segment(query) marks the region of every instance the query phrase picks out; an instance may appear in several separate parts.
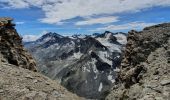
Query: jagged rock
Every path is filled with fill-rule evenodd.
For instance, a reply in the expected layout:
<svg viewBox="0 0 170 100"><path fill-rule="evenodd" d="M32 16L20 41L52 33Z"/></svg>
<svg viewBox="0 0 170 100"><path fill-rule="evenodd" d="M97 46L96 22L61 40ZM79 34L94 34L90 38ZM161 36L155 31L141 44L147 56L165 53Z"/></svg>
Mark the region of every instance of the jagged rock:
<svg viewBox="0 0 170 100"><path fill-rule="evenodd" d="M169 59L170 55L168 55L168 51L170 50L170 23L164 23L166 24L161 24L145 28L144 30L140 32L134 31L130 31L127 38L128 38L128 42L127 43L125 52L118 77L117 78L116 84L114 85L118 86L112 90L110 94L106 97L106 100L169 100L170 98L170 86L169 82L170 70L170 66L168 62L168 57Z"/></svg>
<svg viewBox="0 0 170 100"><path fill-rule="evenodd" d="M22 43L22 39L18 34L14 27L13 28L13 24L11 27L8 27L0 28L0 54L2 59L0 60L3 62L7 62L14 65L28 69L35 71L37 71L36 66L35 60L31 57L31 56L23 47Z"/></svg>

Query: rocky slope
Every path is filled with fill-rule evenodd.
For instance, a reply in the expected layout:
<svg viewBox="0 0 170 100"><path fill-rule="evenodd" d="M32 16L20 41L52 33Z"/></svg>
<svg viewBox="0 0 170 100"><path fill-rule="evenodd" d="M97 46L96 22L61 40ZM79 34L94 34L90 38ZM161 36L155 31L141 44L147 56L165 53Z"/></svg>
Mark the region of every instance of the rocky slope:
<svg viewBox="0 0 170 100"><path fill-rule="evenodd" d="M6 63L1 63L0 72L0 99L3 100L83 100L83 98L81 98L76 95L69 92L64 88L56 81L50 79L38 73L33 72L29 70L24 69L17 66Z"/></svg>
<svg viewBox="0 0 170 100"><path fill-rule="evenodd" d="M115 80L115 71L117 71L120 64L122 58L121 53L125 44L126 44L126 35L123 33L113 33L106 31L105 33L101 34L95 34L91 36L74 35L74 36L69 37L65 37L55 33L48 33L37 40L29 43L24 43L27 48L33 55L36 59L38 63L38 70L47 76L53 79L59 80L61 84L67 88L69 90L81 96L92 99L100 99L105 97L112 86Z"/></svg>
<svg viewBox="0 0 170 100"><path fill-rule="evenodd" d="M145 28L144 30L140 32L134 31L130 31L127 38L128 42L127 43L125 52L121 66L120 72L117 78L117 80L113 88L112 92L108 95L106 99L109 100L169 100L170 98L170 23L164 23L166 24L161 24Z"/></svg>
<svg viewBox="0 0 170 100"><path fill-rule="evenodd" d="M0 100L83 100L83 98L81 98L69 92L55 81L52 80L38 73L32 71L37 71L35 62L34 60L28 52L23 48L22 44L22 40L19 36L15 29L13 24L8 23L6 27L6 25L0 27Z"/></svg>

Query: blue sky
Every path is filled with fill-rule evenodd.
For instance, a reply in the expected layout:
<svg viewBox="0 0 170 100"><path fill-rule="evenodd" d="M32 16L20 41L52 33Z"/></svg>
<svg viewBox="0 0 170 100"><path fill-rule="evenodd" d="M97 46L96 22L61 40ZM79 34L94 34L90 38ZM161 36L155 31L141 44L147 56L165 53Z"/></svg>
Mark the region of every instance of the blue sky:
<svg viewBox="0 0 170 100"><path fill-rule="evenodd" d="M97 32L101 33L107 30L114 32L127 32L132 29L140 30L144 27L160 23L170 22L170 0L113 0L0 0L0 17L8 16L13 17L15 22L17 25L16 27L19 34L23 36L25 41L34 40L47 32L55 32L63 35L82 34L91 34Z"/></svg>

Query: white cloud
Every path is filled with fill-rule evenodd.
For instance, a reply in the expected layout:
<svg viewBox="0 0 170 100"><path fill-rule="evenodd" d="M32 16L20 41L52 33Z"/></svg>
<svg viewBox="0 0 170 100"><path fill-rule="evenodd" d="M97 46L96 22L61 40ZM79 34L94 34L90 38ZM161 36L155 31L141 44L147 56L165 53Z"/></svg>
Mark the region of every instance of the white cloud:
<svg viewBox="0 0 170 100"><path fill-rule="evenodd" d="M89 17L96 15L107 14L114 14L128 12L136 12L144 9L153 7L158 6L170 6L170 0L0 0L1 3L7 3L9 7L14 8L27 8L33 6L35 6L39 8L44 12L45 16L45 17L40 19L40 21L44 23L55 24L59 23L60 24L64 22L65 20L74 18L79 16L84 18ZM83 22L86 23L88 22Z"/></svg>
<svg viewBox="0 0 170 100"><path fill-rule="evenodd" d="M36 35L23 35L23 41L26 42L34 41L38 39L40 37Z"/></svg>
<svg viewBox="0 0 170 100"><path fill-rule="evenodd" d="M8 3L8 5L4 5L6 9L7 8L28 8L29 7L28 3L27 3L23 0L0 0L0 2L4 3Z"/></svg>
<svg viewBox="0 0 170 100"><path fill-rule="evenodd" d="M115 22L119 21L118 18L119 17L110 16L106 17L94 18L89 18L84 21L80 21L74 24L77 25L88 25L99 24L103 24Z"/></svg>
<svg viewBox="0 0 170 100"><path fill-rule="evenodd" d="M32 6L41 7L46 0L0 0L1 3L9 4L7 5L9 6L5 5L3 6L6 8L12 8L17 9L24 8L28 8Z"/></svg>
<svg viewBox="0 0 170 100"><path fill-rule="evenodd" d="M104 30L115 31L123 30L134 29L139 29L149 26L156 24L158 23L152 23L138 22L133 22L129 23L120 25L111 25L106 27L98 28L94 30L91 31L106 31Z"/></svg>
<svg viewBox="0 0 170 100"><path fill-rule="evenodd" d="M77 16L84 17L88 17L93 15L108 14L114 14L116 13L140 11L142 9L151 7L155 6L159 6L170 5L170 1L170 0L164 0L165 1L159 0L141 0L143 1L135 0L123 0L125 1L119 0L68 0L64 0L63 3L59 4L60 3L54 3L53 5L49 5L43 6L43 10L45 13L46 17L40 20L43 21L41 22L53 24L64 21L65 20L77 17Z"/></svg>
<svg viewBox="0 0 170 100"><path fill-rule="evenodd" d="M46 34L47 33L49 32L47 31L43 30L45 31L40 32L42 33L38 35L23 35L22 38L23 36L23 41L26 42L34 41L41 37L41 36Z"/></svg>

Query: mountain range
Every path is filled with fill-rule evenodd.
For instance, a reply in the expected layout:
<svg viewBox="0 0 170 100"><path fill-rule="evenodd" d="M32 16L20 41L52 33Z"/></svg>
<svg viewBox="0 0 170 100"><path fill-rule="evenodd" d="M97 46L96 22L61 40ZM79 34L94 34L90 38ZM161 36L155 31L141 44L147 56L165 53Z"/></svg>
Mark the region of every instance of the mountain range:
<svg viewBox="0 0 170 100"><path fill-rule="evenodd" d="M51 32L44 35L35 41L29 42L25 42L24 45L31 54L33 55L37 62L38 66L38 71L51 78L60 81L61 84L69 90L79 95L80 96L85 97L91 99L100 99L105 97L109 91L115 81L116 71L119 71L119 66L121 62L122 57L122 53L126 44L126 33L114 33L107 31L99 35L96 33L92 35L80 35L66 36L62 36L56 33Z"/></svg>

